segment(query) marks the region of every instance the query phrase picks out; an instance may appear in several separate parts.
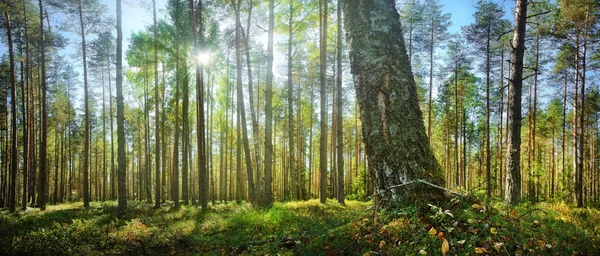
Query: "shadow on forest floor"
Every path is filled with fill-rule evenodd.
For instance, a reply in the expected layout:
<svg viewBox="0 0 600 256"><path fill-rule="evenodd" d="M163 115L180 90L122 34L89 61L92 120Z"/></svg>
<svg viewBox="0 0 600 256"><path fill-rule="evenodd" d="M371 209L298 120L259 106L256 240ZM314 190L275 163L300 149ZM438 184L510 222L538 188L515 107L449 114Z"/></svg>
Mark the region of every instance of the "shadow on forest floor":
<svg viewBox="0 0 600 256"><path fill-rule="evenodd" d="M166 204L160 209L152 209L153 205L130 201L127 213L121 217L117 214L116 202L93 202L87 210L79 203L52 205L44 213L35 208L12 216L5 211L0 212L0 255L235 255L239 254L266 255L405 255L425 254L432 255L501 254L566 255L570 254L593 255L599 253L600 229L600 212L596 209L578 209L561 202L554 203L526 204L511 208L498 201L483 200L468 196L455 198L438 206L430 205L420 209L411 206L373 212L372 203L349 201L343 206L331 200L322 205L317 200L276 203L270 208L259 208L246 203L217 203L204 212L197 206L181 206L177 209Z"/></svg>

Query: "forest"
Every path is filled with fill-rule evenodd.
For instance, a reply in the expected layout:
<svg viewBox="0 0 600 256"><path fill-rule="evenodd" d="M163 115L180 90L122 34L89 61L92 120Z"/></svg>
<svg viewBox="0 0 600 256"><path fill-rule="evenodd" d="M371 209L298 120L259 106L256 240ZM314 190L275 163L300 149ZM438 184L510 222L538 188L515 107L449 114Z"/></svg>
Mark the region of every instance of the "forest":
<svg viewBox="0 0 600 256"><path fill-rule="evenodd" d="M600 0L113 0L0 0L0 255L428 255L592 255L600 253L600 28Z"/></svg>

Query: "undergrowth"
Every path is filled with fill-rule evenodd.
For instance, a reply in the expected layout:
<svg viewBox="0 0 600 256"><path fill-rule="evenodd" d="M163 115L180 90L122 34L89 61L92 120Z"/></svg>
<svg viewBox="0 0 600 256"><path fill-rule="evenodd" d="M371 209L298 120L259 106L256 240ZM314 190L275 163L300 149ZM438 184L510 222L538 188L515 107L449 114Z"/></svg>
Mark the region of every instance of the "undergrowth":
<svg viewBox="0 0 600 256"><path fill-rule="evenodd" d="M177 209L166 207L156 210L147 204L131 202L126 214L119 217L115 202L95 202L86 210L81 203L74 203L49 206L45 213L33 208L13 216L5 211L0 212L0 255L235 255L239 254L268 255L490 255L599 255L600 215L597 209L576 208L561 202L554 203L524 204L511 208L501 202L469 196L455 198L439 205L407 206L383 210L374 207L372 202L347 201L345 207L330 199L323 205L316 200L278 203L267 209L254 207L249 204L224 203L211 205L210 210L204 211L195 206L182 206Z"/></svg>

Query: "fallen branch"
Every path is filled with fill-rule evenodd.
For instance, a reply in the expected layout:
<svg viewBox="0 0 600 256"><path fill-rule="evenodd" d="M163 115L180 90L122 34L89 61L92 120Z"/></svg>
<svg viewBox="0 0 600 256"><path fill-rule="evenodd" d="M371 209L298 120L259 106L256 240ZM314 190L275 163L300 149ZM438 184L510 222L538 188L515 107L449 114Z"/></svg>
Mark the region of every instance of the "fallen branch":
<svg viewBox="0 0 600 256"><path fill-rule="evenodd" d="M404 186L416 183L421 183L440 189L446 191L451 194L463 197L464 195L454 191L452 191L446 188L433 184L424 180L418 179L416 179L403 184L396 185L380 190L381 192L386 191L393 189L399 188ZM376 192L372 197L381 194Z"/></svg>

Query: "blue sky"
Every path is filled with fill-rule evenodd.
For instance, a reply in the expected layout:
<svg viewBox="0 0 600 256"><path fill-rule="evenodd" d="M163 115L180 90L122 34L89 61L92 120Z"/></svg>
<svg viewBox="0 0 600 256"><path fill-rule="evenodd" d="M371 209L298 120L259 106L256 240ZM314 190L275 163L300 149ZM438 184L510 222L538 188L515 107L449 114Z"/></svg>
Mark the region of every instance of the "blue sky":
<svg viewBox="0 0 600 256"><path fill-rule="evenodd" d="M152 20L151 5L151 0L123 0L123 28L124 42L128 42L128 39L132 32L136 32L144 29L144 27L151 24ZM452 13L452 26L449 32L459 32L461 27L469 24L473 22L473 14L475 10L474 6L477 0L439 0L444 7L444 13ZM499 4L504 6L507 13L506 18L512 21L512 9L514 6L514 0L494 0ZM115 0L100 0L109 7L109 15L114 17L115 13ZM156 0L159 10L165 7L167 0ZM0 55L6 52L7 45L0 45ZM164 15L159 12L159 17Z"/></svg>

